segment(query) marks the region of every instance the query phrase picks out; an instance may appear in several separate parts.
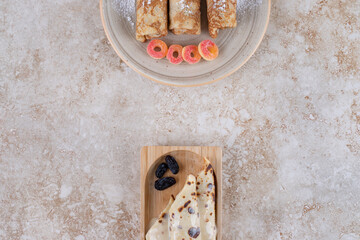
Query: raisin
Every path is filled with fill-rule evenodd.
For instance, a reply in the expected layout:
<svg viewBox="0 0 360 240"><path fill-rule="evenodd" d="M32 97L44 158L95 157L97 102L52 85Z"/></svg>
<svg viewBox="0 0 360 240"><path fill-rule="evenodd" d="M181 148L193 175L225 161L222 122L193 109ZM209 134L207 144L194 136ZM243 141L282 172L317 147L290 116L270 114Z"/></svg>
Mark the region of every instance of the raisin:
<svg viewBox="0 0 360 240"><path fill-rule="evenodd" d="M166 178L161 178L155 181L155 189L159 190L161 190L159 191L164 190L170 187L176 183L176 180L172 177L164 177Z"/></svg>
<svg viewBox="0 0 360 240"><path fill-rule="evenodd" d="M177 174L179 171L179 166L177 162L174 157L173 157L169 155L168 154L165 158L165 160L169 168L173 174Z"/></svg>
<svg viewBox="0 0 360 240"><path fill-rule="evenodd" d="M168 165L165 163L161 163L156 170L155 174L157 178L161 178L164 175L168 168Z"/></svg>
<svg viewBox="0 0 360 240"><path fill-rule="evenodd" d="M191 227L188 231L189 236L192 238L197 238L200 234L200 228Z"/></svg>

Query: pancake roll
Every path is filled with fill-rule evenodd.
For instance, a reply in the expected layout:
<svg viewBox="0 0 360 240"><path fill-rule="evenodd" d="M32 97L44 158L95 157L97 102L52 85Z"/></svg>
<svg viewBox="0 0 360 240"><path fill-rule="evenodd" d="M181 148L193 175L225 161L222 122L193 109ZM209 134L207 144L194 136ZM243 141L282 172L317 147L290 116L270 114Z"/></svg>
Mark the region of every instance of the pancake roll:
<svg viewBox="0 0 360 240"><path fill-rule="evenodd" d="M201 32L201 19L200 4L201 0L169 0L169 11L170 25L169 29L175 34L194 34L199 35Z"/></svg>
<svg viewBox="0 0 360 240"><path fill-rule="evenodd" d="M136 5L136 14L137 18L136 23L136 39L139 41L144 42L149 39L161 37L166 36L168 32L167 27L168 29L168 13L167 9L168 5L168 0L137 0Z"/></svg>
<svg viewBox="0 0 360 240"><path fill-rule="evenodd" d="M207 0L207 9L208 25L209 33L212 38L216 38L218 35L220 29L231 28L232 28L236 27L237 23L236 16L236 8L237 0Z"/></svg>

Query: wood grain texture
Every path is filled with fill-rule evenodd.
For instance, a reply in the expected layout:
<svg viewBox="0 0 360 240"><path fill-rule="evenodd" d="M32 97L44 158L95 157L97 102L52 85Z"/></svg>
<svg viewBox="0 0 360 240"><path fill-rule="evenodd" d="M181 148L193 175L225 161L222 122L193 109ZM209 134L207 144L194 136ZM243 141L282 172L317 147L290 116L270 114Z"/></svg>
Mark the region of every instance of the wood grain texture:
<svg viewBox="0 0 360 240"><path fill-rule="evenodd" d="M221 240L222 232L222 151L220 147L183 146L144 146L141 151L141 225L141 239L145 239L146 233L150 227L150 222L152 218L157 218L159 214L165 207L172 195L176 196L183 187L187 176L192 173L195 176L201 171L204 166L203 158L206 157L212 164L215 172L216 190L216 212L217 240ZM170 170L166 172L164 176L171 176L175 178L177 182L174 186L163 191L157 191L154 187L154 183L156 179L155 170L160 163L165 161L165 156L169 154L176 158L180 168L180 172L174 176Z"/></svg>

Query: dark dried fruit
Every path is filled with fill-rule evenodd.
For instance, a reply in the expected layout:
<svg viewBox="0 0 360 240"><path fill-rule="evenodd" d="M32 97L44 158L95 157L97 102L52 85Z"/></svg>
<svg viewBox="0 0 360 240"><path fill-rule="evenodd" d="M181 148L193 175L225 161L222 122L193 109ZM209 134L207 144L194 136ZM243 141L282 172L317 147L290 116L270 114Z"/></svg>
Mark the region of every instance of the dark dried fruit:
<svg viewBox="0 0 360 240"><path fill-rule="evenodd" d="M179 171L179 166L177 162L174 157L173 157L169 155L168 154L165 158L165 160L169 168L173 174L177 174Z"/></svg>
<svg viewBox="0 0 360 240"><path fill-rule="evenodd" d="M155 189L159 190L161 190L159 191L164 190L170 187L176 183L176 180L172 177L164 177L166 178L161 178L155 181Z"/></svg>
<svg viewBox="0 0 360 240"><path fill-rule="evenodd" d="M188 231L189 236L193 238L197 238L200 234L200 228L191 227Z"/></svg>
<svg viewBox="0 0 360 240"><path fill-rule="evenodd" d="M168 169L168 165L165 163L161 163L156 170L155 174L157 178L159 178L163 177L163 176L167 170Z"/></svg>

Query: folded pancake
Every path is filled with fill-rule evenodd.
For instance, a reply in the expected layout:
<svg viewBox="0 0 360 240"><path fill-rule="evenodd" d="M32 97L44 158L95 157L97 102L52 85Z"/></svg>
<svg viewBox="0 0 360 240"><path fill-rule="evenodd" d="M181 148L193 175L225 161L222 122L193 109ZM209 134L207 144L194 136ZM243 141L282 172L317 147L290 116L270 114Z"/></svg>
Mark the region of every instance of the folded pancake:
<svg viewBox="0 0 360 240"><path fill-rule="evenodd" d="M167 9L168 0L137 0L136 7L136 14L137 18L136 25L136 39L139 41L144 42L149 39L165 36L167 35L168 16Z"/></svg>
<svg viewBox="0 0 360 240"><path fill-rule="evenodd" d="M146 235L146 240L168 240L169 238L168 224L169 214L169 210L174 201L174 197L172 195L166 207L160 214L158 218L149 230Z"/></svg>
<svg viewBox="0 0 360 240"><path fill-rule="evenodd" d="M209 33L212 38L216 38L218 36L219 30L220 29L228 28L232 28L236 27L237 23L236 16L236 5L237 1L235 0L207 0L207 7L208 23Z"/></svg>
<svg viewBox="0 0 360 240"><path fill-rule="evenodd" d="M217 231L216 232L215 215L215 190L214 175L214 171L210 162L204 157L205 164L205 168L201 171L197 177L197 186L198 204L200 216L200 226L202 238L200 239L209 240L215 240Z"/></svg>
<svg viewBox="0 0 360 240"><path fill-rule="evenodd" d="M200 217L198 209L197 195L196 190L196 179L193 175L189 175L185 183L184 187L177 196L169 211L169 232L170 240L176 240L201 239L200 232Z"/></svg>
<svg viewBox="0 0 360 240"><path fill-rule="evenodd" d="M197 34L197 35L201 33L201 19L200 4L201 0L169 0L170 24L169 29L173 31L174 34Z"/></svg>

